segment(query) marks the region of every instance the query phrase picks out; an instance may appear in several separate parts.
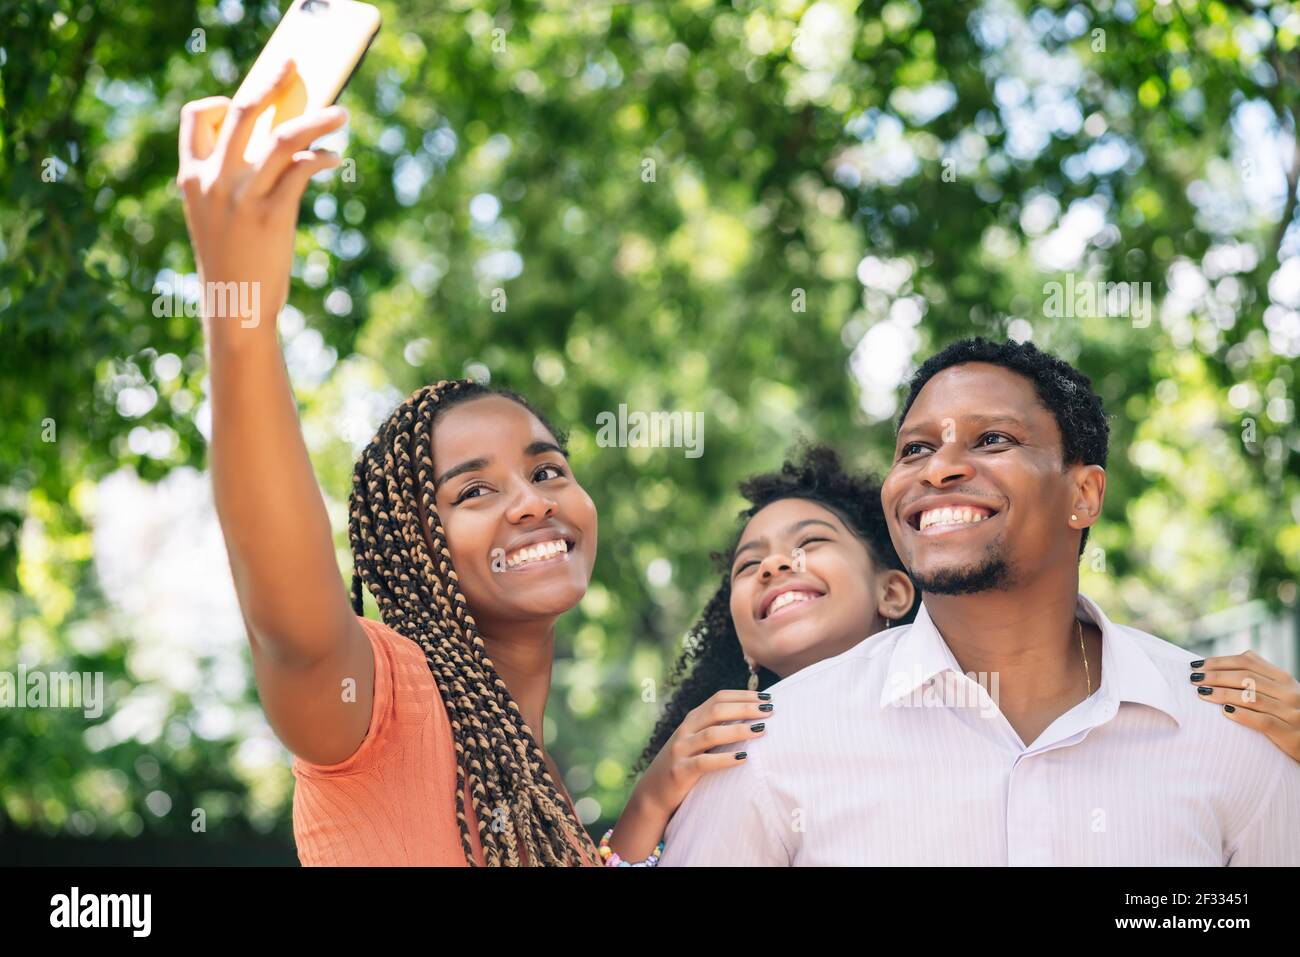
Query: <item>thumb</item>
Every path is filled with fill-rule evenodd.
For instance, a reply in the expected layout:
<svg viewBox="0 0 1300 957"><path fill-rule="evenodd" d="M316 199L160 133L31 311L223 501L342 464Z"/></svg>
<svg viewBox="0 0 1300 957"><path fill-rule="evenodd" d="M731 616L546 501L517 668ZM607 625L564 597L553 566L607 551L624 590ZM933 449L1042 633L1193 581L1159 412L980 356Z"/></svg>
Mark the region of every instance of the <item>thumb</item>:
<svg viewBox="0 0 1300 957"><path fill-rule="evenodd" d="M319 171L337 166L341 161L340 155L331 150L302 150L294 154L291 162L269 195L272 205L277 208L284 204L296 211L309 179Z"/></svg>

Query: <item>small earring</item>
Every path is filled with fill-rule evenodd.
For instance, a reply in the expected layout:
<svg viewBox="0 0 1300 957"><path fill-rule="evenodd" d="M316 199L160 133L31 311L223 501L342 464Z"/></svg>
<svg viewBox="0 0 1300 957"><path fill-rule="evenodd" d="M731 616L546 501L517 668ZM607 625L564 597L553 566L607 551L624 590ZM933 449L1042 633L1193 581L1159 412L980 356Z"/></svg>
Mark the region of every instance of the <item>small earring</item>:
<svg viewBox="0 0 1300 957"><path fill-rule="evenodd" d="M886 617L884 620L884 626L886 629L891 627L893 623L893 620Z"/></svg>
<svg viewBox="0 0 1300 957"><path fill-rule="evenodd" d="M754 692L758 690L759 679L756 668L752 663L750 666L750 673L747 685L747 690Z"/></svg>
<svg viewBox="0 0 1300 957"><path fill-rule="evenodd" d="M1077 521L1079 519L1078 518L1077 514L1072 513L1070 517L1072 522L1073 521Z"/></svg>

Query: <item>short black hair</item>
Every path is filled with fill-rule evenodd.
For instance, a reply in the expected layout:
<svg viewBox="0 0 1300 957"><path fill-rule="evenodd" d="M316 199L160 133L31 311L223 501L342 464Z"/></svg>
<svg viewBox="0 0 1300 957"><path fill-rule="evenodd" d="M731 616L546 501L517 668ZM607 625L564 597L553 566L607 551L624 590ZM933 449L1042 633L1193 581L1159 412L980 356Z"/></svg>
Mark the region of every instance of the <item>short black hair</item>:
<svg viewBox="0 0 1300 957"><path fill-rule="evenodd" d="M1030 342L1019 343L1011 340L1001 343L975 337L956 341L925 361L911 378L908 393L897 422L896 432L900 429L919 392L937 373L954 366L975 362L997 365L1017 373L1030 381L1043 404L1054 416L1062 437L1063 466L1081 464L1105 466L1108 454L1109 426L1101 397L1094 391L1090 378L1063 360L1038 349ZM1080 545L1080 555L1089 534L1085 528Z"/></svg>

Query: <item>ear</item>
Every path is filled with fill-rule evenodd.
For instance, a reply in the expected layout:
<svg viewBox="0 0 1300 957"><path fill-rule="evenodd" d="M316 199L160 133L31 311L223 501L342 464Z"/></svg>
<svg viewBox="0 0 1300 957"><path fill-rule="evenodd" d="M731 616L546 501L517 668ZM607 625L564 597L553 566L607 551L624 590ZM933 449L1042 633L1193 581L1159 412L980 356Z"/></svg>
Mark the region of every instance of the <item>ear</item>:
<svg viewBox="0 0 1300 957"><path fill-rule="evenodd" d="M909 576L900 570L888 569L877 575L877 616L890 620L896 620L904 616L911 608L915 599L915 587Z"/></svg>
<svg viewBox="0 0 1300 957"><path fill-rule="evenodd" d="M1105 470L1100 465L1079 465L1071 468L1071 476L1074 484L1069 515L1065 517L1070 528L1080 530L1088 528L1097 522L1100 517L1104 499L1106 480Z"/></svg>

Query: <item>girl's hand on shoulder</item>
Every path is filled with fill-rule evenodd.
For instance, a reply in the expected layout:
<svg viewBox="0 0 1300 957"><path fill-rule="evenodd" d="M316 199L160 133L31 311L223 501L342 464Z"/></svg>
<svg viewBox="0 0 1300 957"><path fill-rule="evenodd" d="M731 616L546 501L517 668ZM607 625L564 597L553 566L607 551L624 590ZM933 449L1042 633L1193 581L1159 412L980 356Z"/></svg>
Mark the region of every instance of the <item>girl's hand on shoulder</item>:
<svg viewBox="0 0 1300 957"><path fill-rule="evenodd" d="M1238 655L1215 657L1192 663L1192 680L1203 700L1217 704L1229 719L1263 733L1281 750L1300 763L1300 681L1251 650Z"/></svg>
<svg viewBox="0 0 1300 957"><path fill-rule="evenodd" d="M642 784L647 790L646 797L669 815L673 813L702 776L710 772L736 767L748 756L745 749L710 754L710 749L756 738L764 735L766 723L774 712L771 696L766 693L743 690L724 690L716 693L688 714L646 771Z"/></svg>

